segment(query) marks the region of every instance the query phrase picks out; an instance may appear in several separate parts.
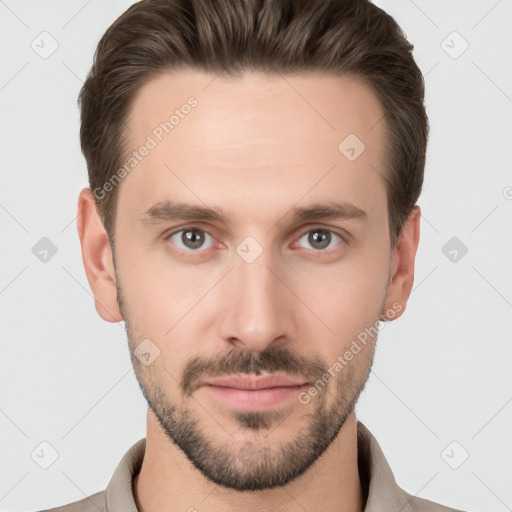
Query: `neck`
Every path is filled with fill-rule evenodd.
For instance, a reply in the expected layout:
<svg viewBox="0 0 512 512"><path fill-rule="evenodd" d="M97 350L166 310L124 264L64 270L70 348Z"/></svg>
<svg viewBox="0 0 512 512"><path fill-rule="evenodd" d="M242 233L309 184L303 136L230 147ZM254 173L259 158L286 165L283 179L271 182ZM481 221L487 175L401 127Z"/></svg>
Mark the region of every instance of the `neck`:
<svg viewBox="0 0 512 512"><path fill-rule="evenodd" d="M152 411L148 408L146 447L143 463L139 474L134 478L133 485L135 499L139 512L162 512L170 510L226 512L243 510L249 512L262 511L299 512L320 510L324 512L362 512L364 507L364 497L359 477L357 457L357 428L355 414L351 414L336 438L320 458L303 474L283 487L253 492L241 492L225 488L206 479L192 464L178 447L164 433Z"/></svg>

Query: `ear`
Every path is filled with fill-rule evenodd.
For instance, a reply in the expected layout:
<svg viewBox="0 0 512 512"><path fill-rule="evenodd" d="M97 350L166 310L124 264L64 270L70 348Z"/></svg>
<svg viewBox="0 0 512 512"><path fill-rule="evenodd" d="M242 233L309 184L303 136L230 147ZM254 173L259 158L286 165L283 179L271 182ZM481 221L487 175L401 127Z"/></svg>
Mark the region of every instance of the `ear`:
<svg viewBox="0 0 512 512"><path fill-rule="evenodd" d="M390 280L383 309L381 313L384 321L394 320L402 315L413 286L415 257L419 242L420 234L420 223L421 211L419 206L415 204L401 231L396 245L393 251Z"/></svg>
<svg viewBox="0 0 512 512"><path fill-rule="evenodd" d="M94 197L90 188L85 188L80 191L78 203L77 227L80 240L83 262L88 281L94 296L96 312L107 322L120 322L123 318L117 300L117 295L115 274L110 243L102 222Z"/></svg>

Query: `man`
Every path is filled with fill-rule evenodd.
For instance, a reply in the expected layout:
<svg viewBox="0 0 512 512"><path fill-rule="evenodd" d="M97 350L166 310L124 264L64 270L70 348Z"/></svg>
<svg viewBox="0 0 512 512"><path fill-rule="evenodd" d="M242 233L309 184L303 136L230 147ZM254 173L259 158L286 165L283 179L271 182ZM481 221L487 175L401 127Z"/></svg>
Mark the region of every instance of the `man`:
<svg viewBox="0 0 512 512"><path fill-rule="evenodd" d="M99 315L108 322L125 321L133 367L148 406L147 435L126 452L106 490L54 510L127 512L194 511L453 511L400 490L374 436L356 419L354 407L370 373L379 328L403 314L413 284L415 256L419 240L420 209L416 203L421 191L428 133L423 78L412 56L412 48L392 18L367 0L214 0L144 0L130 7L106 32L98 46L93 66L80 95L82 117L81 142L89 170L90 187L80 192L78 226L85 269Z"/></svg>

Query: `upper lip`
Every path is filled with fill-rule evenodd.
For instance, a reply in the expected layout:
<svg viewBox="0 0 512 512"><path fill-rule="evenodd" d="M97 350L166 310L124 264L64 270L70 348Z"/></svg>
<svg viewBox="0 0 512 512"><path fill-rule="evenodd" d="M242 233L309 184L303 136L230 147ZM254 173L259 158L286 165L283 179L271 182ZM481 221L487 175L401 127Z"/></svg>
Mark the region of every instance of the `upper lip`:
<svg viewBox="0 0 512 512"><path fill-rule="evenodd" d="M203 380L202 384L214 386L256 390L277 387L301 386L307 384L303 379L277 374L266 374L268 375L256 376L241 375L235 376L228 376L219 378Z"/></svg>

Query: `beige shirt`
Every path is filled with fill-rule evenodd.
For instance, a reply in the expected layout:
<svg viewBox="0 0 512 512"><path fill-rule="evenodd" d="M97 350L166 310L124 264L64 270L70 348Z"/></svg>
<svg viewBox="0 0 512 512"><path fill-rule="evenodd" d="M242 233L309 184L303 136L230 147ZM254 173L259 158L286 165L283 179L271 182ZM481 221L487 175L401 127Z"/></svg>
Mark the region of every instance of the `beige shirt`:
<svg viewBox="0 0 512 512"><path fill-rule="evenodd" d="M430 501L410 495L399 487L381 449L376 440L364 424L358 421L358 461L361 482L366 499L365 512L461 512ZM127 451L118 465L106 489L76 502L50 509L42 512L138 512L133 493L132 481L141 468L145 450L145 438L142 438Z"/></svg>

